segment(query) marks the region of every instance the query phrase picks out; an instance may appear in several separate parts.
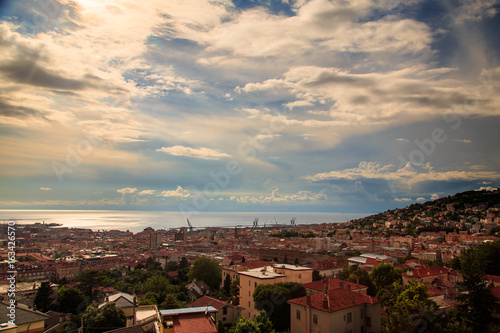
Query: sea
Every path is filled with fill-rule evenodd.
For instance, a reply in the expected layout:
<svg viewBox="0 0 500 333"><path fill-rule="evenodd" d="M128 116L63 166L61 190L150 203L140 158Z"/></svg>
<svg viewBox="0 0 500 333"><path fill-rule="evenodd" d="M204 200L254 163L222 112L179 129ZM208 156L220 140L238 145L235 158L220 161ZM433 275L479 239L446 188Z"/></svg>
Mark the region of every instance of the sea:
<svg viewBox="0 0 500 333"><path fill-rule="evenodd" d="M75 228L85 228L95 230L117 230L139 232L148 227L155 229L169 229L183 227L187 227L187 218L194 228L221 227L251 227L257 217L259 226L282 225L290 225L292 218L295 218L295 224L339 223L363 217L370 214L354 213L308 212L195 212L188 213L173 211L142 211L120 210L0 210L0 223L4 224L14 220L16 224L51 223L57 223L64 227Z"/></svg>

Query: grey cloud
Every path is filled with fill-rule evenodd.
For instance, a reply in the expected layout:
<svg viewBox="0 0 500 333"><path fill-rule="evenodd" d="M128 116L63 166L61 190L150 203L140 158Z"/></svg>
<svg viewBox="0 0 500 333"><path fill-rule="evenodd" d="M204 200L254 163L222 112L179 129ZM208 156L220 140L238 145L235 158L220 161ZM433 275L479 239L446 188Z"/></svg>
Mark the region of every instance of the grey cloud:
<svg viewBox="0 0 500 333"><path fill-rule="evenodd" d="M310 81L305 84L307 86L313 87L332 84L345 84L357 87L361 87L374 86L374 81L368 78L357 77L346 75L340 75L336 73L329 73L323 72L316 78Z"/></svg>
<svg viewBox="0 0 500 333"><path fill-rule="evenodd" d="M0 99L0 116L3 116L15 118L25 118L31 116L42 116L39 111L29 108L18 106L14 106L4 102Z"/></svg>
<svg viewBox="0 0 500 333"><path fill-rule="evenodd" d="M27 84L36 86L56 89L77 90L83 90L88 84L83 80L69 79L45 69L35 62L23 60L19 60L11 63L0 66L0 72L3 72L10 79L18 83Z"/></svg>

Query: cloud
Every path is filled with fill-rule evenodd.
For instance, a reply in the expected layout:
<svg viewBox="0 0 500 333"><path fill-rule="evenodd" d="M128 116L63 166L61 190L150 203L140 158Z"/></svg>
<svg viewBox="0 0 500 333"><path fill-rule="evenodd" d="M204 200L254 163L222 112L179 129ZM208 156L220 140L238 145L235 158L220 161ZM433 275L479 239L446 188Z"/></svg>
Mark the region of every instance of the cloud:
<svg viewBox="0 0 500 333"><path fill-rule="evenodd" d="M413 164L409 162L403 167L399 169L394 165L390 164L386 165L374 162L368 162L364 161L359 163L358 167L336 171L326 172L304 177L307 180L314 182L321 182L335 180L358 180L367 179L388 181L391 185L401 185L410 187L416 184L429 181L443 181L447 182L454 181L469 181L487 179L495 180L500 179L500 173L493 171L448 171L438 172L434 170L430 163L424 165L420 164Z"/></svg>
<svg viewBox="0 0 500 333"><path fill-rule="evenodd" d="M45 187L40 187L40 190L49 191L53 190L51 189L53 188Z"/></svg>
<svg viewBox="0 0 500 333"><path fill-rule="evenodd" d="M288 203L310 201L316 201L327 200L328 197L322 193L314 193L310 191L300 191L294 194L290 194L284 195L279 194L279 189L273 189L270 195L266 196L251 196L247 195L237 196L231 196L229 201L234 201L240 203L258 203L262 204L269 203Z"/></svg>
<svg viewBox="0 0 500 333"><path fill-rule="evenodd" d="M156 191L154 190L145 190L141 191L137 194L141 196L144 195L155 195L156 193Z"/></svg>
<svg viewBox="0 0 500 333"><path fill-rule="evenodd" d="M427 200L423 197L419 197L415 200L418 202L424 202Z"/></svg>
<svg viewBox="0 0 500 333"><path fill-rule="evenodd" d="M211 160L217 160L221 158L227 158L232 156L225 153L222 153L212 149L203 147L199 148L194 148L177 145L175 146L167 147L163 147L155 151L166 153L175 156L184 156L202 159Z"/></svg>
<svg viewBox="0 0 500 333"><path fill-rule="evenodd" d="M398 202L410 202L414 200L411 198L395 198L394 200Z"/></svg>
<svg viewBox="0 0 500 333"><path fill-rule="evenodd" d="M437 194L435 193L431 195L431 200L436 200L440 198L441 197Z"/></svg>
<svg viewBox="0 0 500 333"><path fill-rule="evenodd" d="M133 188L127 187L126 188L118 189L117 192L125 195L126 194L132 194L137 192L137 188Z"/></svg>
<svg viewBox="0 0 500 333"><path fill-rule="evenodd" d="M487 187L481 187L475 191L495 191L498 189L490 186Z"/></svg>
<svg viewBox="0 0 500 333"><path fill-rule="evenodd" d="M184 189L180 186L177 186L176 190L164 191L160 194L160 196L165 197L176 197L187 198L191 196L191 194L188 190Z"/></svg>
<svg viewBox="0 0 500 333"><path fill-rule="evenodd" d="M492 18L497 14L498 10L498 4L500 4L500 1L496 0L462 0L457 8L452 13L452 17L455 23L460 24L464 24L469 23L472 21L479 21L485 18Z"/></svg>

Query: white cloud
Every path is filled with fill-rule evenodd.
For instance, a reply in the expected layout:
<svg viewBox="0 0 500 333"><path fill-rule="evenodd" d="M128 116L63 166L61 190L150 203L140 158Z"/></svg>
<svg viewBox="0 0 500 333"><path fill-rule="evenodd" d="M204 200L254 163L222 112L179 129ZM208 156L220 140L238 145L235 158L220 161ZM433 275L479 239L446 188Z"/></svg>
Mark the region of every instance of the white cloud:
<svg viewBox="0 0 500 333"><path fill-rule="evenodd" d="M137 194L141 196L144 195L152 195L156 194L156 191L154 190L145 190L141 191Z"/></svg>
<svg viewBox="0 0 500 333"><path fill-rule="evenodd" d="M123 194L132 194L137 192L137 188L133 188L127 187L126 188L118 189L117 192Z"/></svg>
<svg viewBox="0 0 500 333"><path fill-rule="evenodd" d="M495 191L498 189L490 186L487 187L481 187L475 191Z"/></svg>
<svg viewBox="0 0 500 333"><path fill-rule="evenodd" d="M188 190L184 189L180 186L177 186L176 190L162 191L162 194L161 192L160 196L165 197L176 197L187 198L191 196L191 194Z"/></svg>
<svg viewBox="0 0 500 333"><path fill-rule="evenodd" d="M49 191L53 190L51 189L53 188L45 187L40 187L40 190Z"/></svg>
<svg viewBox="0 0 500 333"><path fill-rule="evenodd" d="M393 200L400 202L410 202L414 200L411 198L396 198Z"/></svg>
<svg viewBox="0 0 500 333"><path fill-rule="evenodd" d="M177 145L175 146L167 147L163 147L155 151L167 153L175 156L184 156L202 159L211 160L217 160L221 158L227 158L232 156L225 153L222 153L212 149L203 147L199 148L194 148Z"/></svg>
<svg viewBox="0 0 500 333"><path fill-rule="evenodd" d="M496 0L460 0L460 6L451 14L457 24L465 24L471 21L477 21L481 20L485 18L490 18L495 16L498 13L497 6L500 2L500 1Z"/></svg>
<svg viewBox="0 0 500 333"><path fill-rule="evenodd" d="M436 200L440 198L441 197L437 194L435 193L431 195L431 200Z"/></svg>
<svg viewBox="0 0 500 333"><path fill-rule="evenodd" d="M328 197L322 193L314 193L310 191L300 191L294 194L290 194L284 195L279 194L279 189L276 188L272 190L270 195L266 196L265 195L257 196L244 195L238 196L231 196L229 201L235 201L239 203L262 203L260 204L269 203L288 203L310 201L314 201L327 200Z"/></svg>
<svg viewBox="0 0 500 333"><path fill-rule="evenodd" d="M427 200L423 197L419 197L415 200L418 202L424 202Z"/></svg>
<svg viewBox="0 0 500 333"><path fill-rule="evenodd" d="M306 179L310 181L317 182L340 179L351 180L370 179L385 180L394 185L398 186L402 185L411 187L411 186L422 182L431 181L468 181L486 179L500 179L500 173L492 171L450 171L438 172L434 170L430 163L423 165L408 163L402 169L397 169L395 165L383 165L378 163L362 161L358 167L343 170L326 172L304 177Z"/></svg>

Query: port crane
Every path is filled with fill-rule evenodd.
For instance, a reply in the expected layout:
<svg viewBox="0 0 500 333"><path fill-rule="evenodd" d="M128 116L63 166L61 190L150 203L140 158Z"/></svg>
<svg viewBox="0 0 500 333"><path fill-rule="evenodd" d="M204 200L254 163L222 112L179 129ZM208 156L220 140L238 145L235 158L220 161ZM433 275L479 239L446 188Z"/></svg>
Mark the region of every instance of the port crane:
<svg viewBox="0 0 500 333"><path fill-rule="evenodd" d="M193 230L193 227L188 218L187 220L186 218L188 226L190 232L194 231Z"/></svg>

